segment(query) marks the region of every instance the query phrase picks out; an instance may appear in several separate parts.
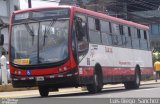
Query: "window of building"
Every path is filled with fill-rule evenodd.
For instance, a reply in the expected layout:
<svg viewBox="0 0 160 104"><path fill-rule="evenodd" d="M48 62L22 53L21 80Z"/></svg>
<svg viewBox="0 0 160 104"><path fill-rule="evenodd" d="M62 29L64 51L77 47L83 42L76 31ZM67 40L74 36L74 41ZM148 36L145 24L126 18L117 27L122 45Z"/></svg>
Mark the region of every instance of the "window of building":
<svg viewBox="0 0 160 104"><path fill-rule="evenodd" d="M159 24L152 24L151 27L151 34L156 35L158 35L160 31L159 28Z"/></svg>

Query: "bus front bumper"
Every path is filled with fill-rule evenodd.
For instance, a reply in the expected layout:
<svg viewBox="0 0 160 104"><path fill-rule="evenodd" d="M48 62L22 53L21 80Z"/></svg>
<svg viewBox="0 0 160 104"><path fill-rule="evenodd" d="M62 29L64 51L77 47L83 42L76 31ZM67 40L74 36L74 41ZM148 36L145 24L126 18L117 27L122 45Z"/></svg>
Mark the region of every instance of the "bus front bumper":
<svg viewBox="0 0 160 104"><path fill-rule="evenodd" d="M50 75L46 76L37 76L25 77L21 77L13 75L11 75L12 81L12 83L13 87L18 88L25 87L29 87L42 86L40 85L45 86L47 86L59 88L68 87L73 87L78 86L78 73L73 73L75 74L70 74L63 76L65 75L55 75L57 76L53 75L55 76L52 75L48 76Z"/></svg>

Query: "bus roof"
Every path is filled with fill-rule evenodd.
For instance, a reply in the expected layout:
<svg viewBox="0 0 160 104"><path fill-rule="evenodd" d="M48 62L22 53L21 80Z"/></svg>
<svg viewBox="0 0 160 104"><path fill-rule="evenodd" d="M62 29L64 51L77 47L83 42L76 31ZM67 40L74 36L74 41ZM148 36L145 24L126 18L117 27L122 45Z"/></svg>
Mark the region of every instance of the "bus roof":
<svg viewBox="0 0 160 104"><path fill-rule="evenodd" d="M35 10L45 9L50 8L69 8L77 12L83 13L89 15L93 16L97 18L99 18L106 19L106 20L118 23L123 24L134 27L140 28L146 30L150 29L149 28L148 26L143 25L130 21L129 21L122 19L114 17L101 13L89 10L74 6L52 6L50 7L44 7L34 8L30 8L22 10L15 11L12 13L16 13L14 14L18 13L30 11Z"/></svg>
<svg viewBox="0 0 160 104"><path fill-rule="evenodd" d="M108 20L109 21L110 21L123 24L130 26L136 27L139 28L146 30L150 29L148 28L150 27L140 24L130 21L118 18L110 16L106 14L101 13L89 10L78 7L74 7L74 10L78 12L84 13L98 18L102 18L103 20L103 18Z"/></svg>

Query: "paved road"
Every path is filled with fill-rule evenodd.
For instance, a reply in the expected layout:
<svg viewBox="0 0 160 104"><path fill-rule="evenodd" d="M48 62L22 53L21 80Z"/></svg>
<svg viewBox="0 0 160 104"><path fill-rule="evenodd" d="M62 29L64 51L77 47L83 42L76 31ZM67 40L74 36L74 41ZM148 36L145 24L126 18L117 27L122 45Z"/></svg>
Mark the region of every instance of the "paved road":
<svg viewBox="0 0 160 104"><path fill-rule="evenodd" d="M143 85L139 88L141 89L133 90L124 90L126 89L122 86L113 87L105 88L104 88L102 92L97 94L90 94L85 91L80 91L76 90L71 92L64 92L66 91L56 92L50 93L50 96L46 98L41 98L36 90L32 91L27 91L33 94L31 95L30 95L24 92L13 92L18 94L15 95L15 98L5 99L3 98L1 102L3 103L1 104L6 104L5 101L9 101L18 102L18 104L108 104L106 103L113 104L118 104L122 103L121 101L123 101L123 103L124 104L134 104L138 103L135 101L142 101L141 104L147 103L146 101L150 102L147 104L153 104L154 101L154 104L160 104L160 83L156 84L151 84ZM137 100L133 99L134 98L142 98ZM124 101L129 101L130 102L124 103L124 102ZM143 100L143 98L146 98L147 98L147 100ZM119 98L121 99L116 99ZM148 99L151 98L153 99ZM9 104L8 102L7 104ZM125 100L124 99L125 97ZM146 102L143 102L144 101Z"/></svg>

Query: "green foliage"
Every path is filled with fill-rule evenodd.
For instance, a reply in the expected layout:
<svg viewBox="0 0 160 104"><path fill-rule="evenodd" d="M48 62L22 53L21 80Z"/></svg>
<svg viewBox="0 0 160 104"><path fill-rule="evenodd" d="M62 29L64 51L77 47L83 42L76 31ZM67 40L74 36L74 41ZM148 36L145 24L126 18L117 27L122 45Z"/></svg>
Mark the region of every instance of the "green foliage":
<svg viewBox="0 0 160 104"><path fill-rule="evenodd" d="M156 60L160 61L160 52L154 52L153 54L152 52L153 64Z"/></svg>

